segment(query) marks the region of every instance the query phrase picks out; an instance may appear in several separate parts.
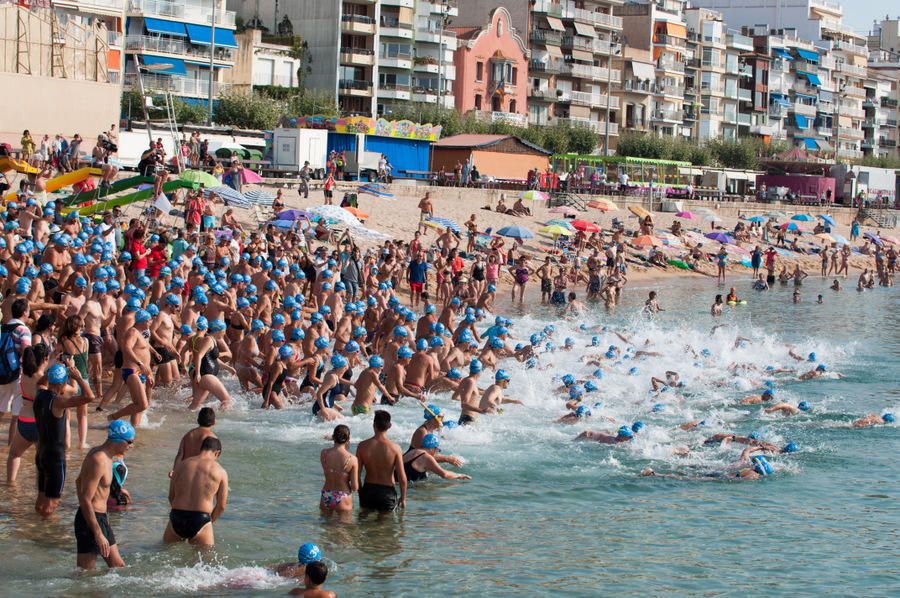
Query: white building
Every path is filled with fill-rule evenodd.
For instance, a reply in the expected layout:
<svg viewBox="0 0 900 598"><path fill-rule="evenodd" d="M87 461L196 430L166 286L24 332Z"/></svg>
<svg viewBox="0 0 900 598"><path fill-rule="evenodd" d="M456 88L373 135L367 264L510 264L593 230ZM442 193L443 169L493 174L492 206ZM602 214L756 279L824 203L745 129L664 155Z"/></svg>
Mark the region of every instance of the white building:
<svg viewBox="0 0 900 598"><path fill-rule="evenodd" d="M235 56L235 67L224 72L224 82L233 88L247 90L262 86L271 86L292 88L299 85L299 71L304 67L303 60L290 56L291 46L284 45L288 39L266 36L258 29L250 29L235 35L238 46Z"/></svg>

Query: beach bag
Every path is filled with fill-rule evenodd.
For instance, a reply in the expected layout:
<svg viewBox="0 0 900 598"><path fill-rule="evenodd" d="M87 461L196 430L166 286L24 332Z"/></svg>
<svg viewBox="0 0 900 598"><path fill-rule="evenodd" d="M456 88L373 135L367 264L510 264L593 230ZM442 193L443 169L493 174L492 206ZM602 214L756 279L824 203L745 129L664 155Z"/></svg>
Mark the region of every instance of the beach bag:
<svg viewBox="0 0 900 598"><path fill-rule="evenodd" d="M14 325L3 325L0 329L0 384L8 384L19 379L21 368L20 360L13 339L12 332L18 327L18 323Z"/></svg>

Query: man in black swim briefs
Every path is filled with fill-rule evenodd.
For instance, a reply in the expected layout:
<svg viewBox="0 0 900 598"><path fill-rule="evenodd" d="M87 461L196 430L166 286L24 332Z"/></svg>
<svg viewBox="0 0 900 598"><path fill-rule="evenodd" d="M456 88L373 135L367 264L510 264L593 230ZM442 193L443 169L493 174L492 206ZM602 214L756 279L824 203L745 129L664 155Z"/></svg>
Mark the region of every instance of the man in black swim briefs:
<svg viewBox="0 0 900 598"><path fill-rule="evenodd" d="M383 512L391 512L398 508L405 508L407 480L404 470L402 452L399 446L388 439L387 432L391 426L391 417L389 412L382 410L375 411L373 425L374 437L361 442L358 446L356 454L359 461L360 471L364 471L363 484L359 491L361 509ZM400 486L399 499L395 485L398 481Z"/></svg>
<svg viewBox="0 0 900 598"><path fill-rule="evenodd" d="M162 539L169 544L186 540L191 544L209 546L214 544L213 524L225 510L228 494L228 479L227 472L218 462L222 446L220 440L214 436L208 436L203 441L198 455L184 459L174 469L170 482L169 499L171 506L169 521Z"/></svg>

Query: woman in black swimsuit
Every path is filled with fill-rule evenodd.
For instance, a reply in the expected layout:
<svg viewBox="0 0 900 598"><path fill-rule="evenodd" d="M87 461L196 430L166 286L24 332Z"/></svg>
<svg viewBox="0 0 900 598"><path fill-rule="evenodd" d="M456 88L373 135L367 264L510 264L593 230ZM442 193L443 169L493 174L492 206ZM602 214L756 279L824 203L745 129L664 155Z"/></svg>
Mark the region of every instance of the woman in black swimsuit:
<svg viewBox="0 0 900 598"><path fill-rule="evenodd" d="M435 455L439 447L439 438L433 434L427 434L422 441L422 448L416 449L411 447L403 456L404 470L408 481L413 482L426 480L429 471L445 479L456 479L471 480L470 476L449 471L441 467L435 459Z"/></svg>
<svg viewBox="0 0 900 598"><path fill-rule="evenodd" d="M211 394L220 400L222 410L227 409L231 403L231 397L218 377L220 366L234 374L233 368L221 362L220 358L229 357L230 353L222 339L225 323L221 320L215 320L209 324L206 319L202 317L197 319L197 334L190 340L191 354L191 362L189 367L191 371L192 401L189 409L195 410L199 408L207 398Z"/></svg>
<svg viewBox="0 0 900 598"><path fill-rule="evenodd" d="M24 348L21 361L22 375L20 383L22 406L14 430L7 460L7 483L15 483L23 454L38 440L37 424L34 416L33 405L34 399L38 391L38 382L45 374L49 364L48 360L49 350L46 344L40 343Z"/></svg>

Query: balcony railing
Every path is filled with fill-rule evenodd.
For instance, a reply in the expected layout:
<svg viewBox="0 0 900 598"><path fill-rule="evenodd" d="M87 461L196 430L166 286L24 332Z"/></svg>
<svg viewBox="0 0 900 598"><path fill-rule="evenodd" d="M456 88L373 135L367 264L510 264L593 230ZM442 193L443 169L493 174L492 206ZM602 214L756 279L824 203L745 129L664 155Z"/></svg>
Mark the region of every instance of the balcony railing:
<svg viewBox="0 0 900 598"><path fill-rule="evenodd" d="M481 121L495 123L505 123L521 127L525 127L528 123L528 119L527 115L515 113L495 111L479 111L477 110L473 112L476 119Z"/></svg>
<svg viewBox="0 0 900 598"><path fill-rule="evenodd" d="M815 117L816 113L816 106L812 105L804 104L800 102L795 102L793 105L793 109L796 114L807 116Z"/></svg>
<svg viewBox="0 0 900 598"><path fill-rule="evenodd" d="M859 77L866 77L868 73L867 68L863 66L857 66L843 62L838 64L838 69L840 72Z"/></svg>
<svg viewBox="0 0 900 598"><path fill-rule="evenodd" d="M180 39L176 39L139 35L128 35L125 40L125 51L154 52L170 54L208 60L210 55L210 46L200 46L192 45ZM233 49L216 46L215 59L219 61L234 62L236 53Z"/></svg>
<svg viewBox="0 0 900 598"><path fill-rule="evenodd" d="M624 80L618 88L626 92L645 93L652 93L654 85L649 82L641 80Z"/></svg>
<svg viewBox="0 0 900 598"><path fill-rule="evenodd" d="M540 43L556 45L561 45L563 38L562 33L557 31L541 30L533 30L531 37L532 41Z"/></svg>
<svg viewBox="0 0 900 598"><path fill-rule="evenodd" d="M666 95L679 97L683 97L686 88L682 85L664 84L656 83L652 85L652 92L659 95Z"/></svg>
<svg viewBox="0 0 900 598"><path fill-rule="evenodd" d="M611 70L604 67L600 67L578 64L570 64L572 76L585 79L588 79L599 82L606 82L607 80L613 83L618 83L621 79L621 71L616 69Z"/></svg>
<svg viewBox="0 0 900 598"><path fill-rule="evenodd" d="M107 31L107 42L110 46L119 47L123 47L124 37L122 33L114 31Z"/></svg>
<svg viewBox="0 0 900 598"><path fill-rule="evenodd" d="M738 97L739 101L750 102L752 101L752 90L743 88L738 88Z"/></svg>
<svg viewBox="0 0 900 598"><path fill-rule="evenodd" d="M540 13L558 17L562 17L563 11L561 5L552 3L550 0L537 0L532 9L536 13Z"/></svg>
<svg viewBox="0 0 900 598"><path fill-rule="evenodd" d="M673 121L680 122L682 119L682 112L675 110L654 110L651 115L652 120L663 121Z"/></svg>
<svg viewBox="0 0 900 598"><path fill-rule="evenodd" d="M656 65L657 69L662 70L683 73L685 70L685 66L683 62L671 60L659 60Z"/></svg>
<svg viewBox="0 0 900 598"><path fill-rule="evenodd" d="M165 0L129 0L128 8L129 12L177 18L184 21L212 24L212 8L210 3L197 0L180 0L176 2ZM216 25L231 28L235 27L235 12L219 10L216 13Z"/></svg>
<svg viewBox="0 0 900 598"><path fill-rule="evenodd" d="M617 123L608 123L581 118L573 117L554 117L549 124L557 124L563 126L587 128L598 134L605 134L608 128L610 135L618 135L618 128Z"/></svg>
<svg viewBox="0 0 900 598"><path fill-rule="evenodd" d="M267 77L255 72L251 83L255 86L293 87L295 83L295 79L293 77L271 74Z"/></svg>
<svg viewBox="0 0 900 598"><path fill-rule="evenodd" d="M570 74L572 71L572 66L561 61L553 61L543 62L535 60L532 60L529 65L529 70L534 73L559 74Z"/></svg>
<svg viewBox="0 0 900 598"><path fill-rule="evenodd" d="M208 98L209 82L203 79L192 79L175 76L166 76L149 74L142 77L144 89L153 92L163 92L167 91L177 95L181 95L195 97ZM128 73L125 77L125 84L133 89L138 89L137 75ZM227 83L215 82L215 95L231 89L231 85Z"/></svg>
<svg viewBox="0 0 900 598"><path fill-rule="evenodd" d="M339 82L339 88L342 89L357 90L366 91L371 90L372 86L372 82L364 80L342 79Z"/></svg>
<svg viewBox="0 0 900 598"><path fill-rule="evenodd" d="M744 126L751 126L751 115L743 113L738 113L737 117L737 121L739 125Z"/></svg>
<svg viewBox="0 0 900 598"><path fill-rule="evenodd" d="M684 39L662 34L656 34L653 39L654 43L660 45L667 45L682 48L686 47L686 40Z"/></svg>
<svg viewBox="0 0 900 598"><path fill-rule="evenodd" d="M621 17L614 16L602 13L581 9L574 9L572 16L576 19L604 27L615 29L621 29L623 22Z"/></svg>

